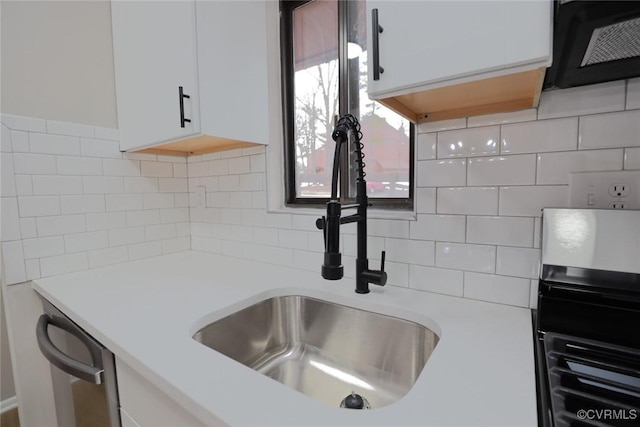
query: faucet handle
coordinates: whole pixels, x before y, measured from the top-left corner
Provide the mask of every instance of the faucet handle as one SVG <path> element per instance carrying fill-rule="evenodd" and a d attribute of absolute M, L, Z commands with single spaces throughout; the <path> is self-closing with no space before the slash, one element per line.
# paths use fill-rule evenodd
<path fill-rule="evenodd" d="M 384 272 L 385 268 L 384 269 L 385 265 L 386 251 L 383 250 L 381 253 L 381 266 L 380 271 L 383 272 Z"/>
<path fill-rule="evenodd" d="M 316 222 L 316 227 L 323 230 L 323 239 L 326 250 L 326 232 L 327 234 L 326 227 L 326 218 L 327 217 L 323 216 L 322 217 L 317 219 Z"/>

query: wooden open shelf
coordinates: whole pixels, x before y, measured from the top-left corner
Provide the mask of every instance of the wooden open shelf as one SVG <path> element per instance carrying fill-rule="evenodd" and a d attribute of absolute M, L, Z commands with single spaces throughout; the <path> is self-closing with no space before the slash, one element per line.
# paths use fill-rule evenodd
<path fill-rule="evenodd" d="M 204 135 L 199 136 L 183 140 L 171 142 L 148 148 L 137 150 L 134 152 L 167 155 L 182 156 L 197 155 L 215 152 L 224 151 L 241 148 L 260 146 L 259 144 Z"/>
<path fill-rule="evenodd" d="M 378 101 L 415 123 L 420 123 L 487 114 L 537 107 L 545 73 L 545 67 L 539 69 L 437 88 L 378 100 Z"/>

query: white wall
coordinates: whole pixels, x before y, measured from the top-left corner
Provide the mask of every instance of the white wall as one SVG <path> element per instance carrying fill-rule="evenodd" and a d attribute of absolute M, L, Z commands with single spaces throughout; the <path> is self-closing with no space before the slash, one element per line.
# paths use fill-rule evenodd
<path fill-rule="evenodd" d="M 13 376 L 9 345 L 7 334 L 6 320 L 4 302 L 2 296 L 2 290 L 0 286 L 0 401 L 4 401 L 15 396 L 15 388 Z"/>
<path fill-rule="evenodd" d="M 1 111 L 5 113 L 108 127 L 117 127 L 111 26 L 110 3 L 106 1 L 4 1 L 0 2 L 1 17 Z"/>
<path fill-rule="evenodd" d="M 385 250 L 390 285 L 524 307 L 535 306 L 538 274 L 540 211 L 543 207 L 567 207 L 569 171 L 640 169 L 640 79 L 543 93 L 539 108 L 510 113 L 473 117 L 418 125 L 416 181 L 417 219 L 369 219 L 369 254 L 375 267 L 381 250 Z M 266 181 L 264 148 L 255 148 L 192 157 L 188 159 L 189 187 L 192 197 L 191 220 L 193 249 L 264 261 L 320 273 L 323 252 L 322 233 L 315 228 L 315 219 L 324 213 L 302 214 L 290 209 L 286 212 L 267 212 L 266 191 L 279 183 Z M 354 286 L 355 226 L 342 226 L 343 262 L 345 269 L 345 286 Z M 276 140 L 268 148 L 276 157 L 283 152 Z M 200 191 L 206 191 L 206 201 L 200 202 Z M 268 173 L 269 180 L 282 169 Z"/>

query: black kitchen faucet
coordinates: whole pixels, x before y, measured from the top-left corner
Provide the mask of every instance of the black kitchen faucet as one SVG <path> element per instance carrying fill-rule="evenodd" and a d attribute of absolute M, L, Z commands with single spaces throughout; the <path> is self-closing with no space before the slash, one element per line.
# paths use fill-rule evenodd
<path fill-rule="evenodd" d="M 366 186 L 362 148 L 360 126 L 359 122 L 353 115 L 347 114 L 340 118 L 332 134 L 332 138 L 336 143 L 332 175 L 331 197 L 327 205 L 327 214 L 316 221 L 316 226 L 324 231 L 324 240 L 325 244 L 324 261 L 321 271 L 322 277 L 328 280 L 338 280 L 343 277 L 344 271 L 341 254 L 339 250 L 340 232 L 340 224 L 357 222 L 356 293 L 364 294 L 369 293 L 369 283 L 384 286 L 387 280 L 387 275 L 384 269 L 385 251 L 382 251 L 380 270 L 370 270 L 368 265 L 367 252 L 367 209 L 369 205 Z M 357 176 L 356 181 L 356 203 L 342 206 L 337 195 L 340 164 L 340 151 L 343 144 L 348 142 L 350 132 L 351 133 L 354 149 Z M 341 217 L 342 209 L 357 209 L 356 213 L 345 217 Z"/>

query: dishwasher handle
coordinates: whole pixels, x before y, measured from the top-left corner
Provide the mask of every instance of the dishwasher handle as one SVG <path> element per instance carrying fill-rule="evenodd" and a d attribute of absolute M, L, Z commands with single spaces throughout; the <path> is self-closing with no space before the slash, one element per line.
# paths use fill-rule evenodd
<path fill-rule="evenodd" d="M 102 358 L 102 349 L 99 344 L 78 327 L 69 321 L 61 317 L 44 314 L 39 317 L 36 328 L 36 335 L 39 348 L 42 353 L 51 363 L 65 372 L 85 381 L 96 384 L 102 384 L 104 370 Z M 55 326 L 76 337 L 86 346 L 90 353 L 92 361 L 92 365 L 88 365 L 77 360 L 69 356 L 56 347 L 52 341 L 48 333 L 48 328 L 49 324 Z"/>

